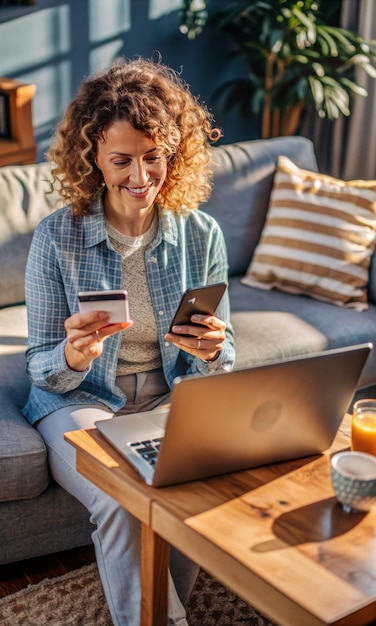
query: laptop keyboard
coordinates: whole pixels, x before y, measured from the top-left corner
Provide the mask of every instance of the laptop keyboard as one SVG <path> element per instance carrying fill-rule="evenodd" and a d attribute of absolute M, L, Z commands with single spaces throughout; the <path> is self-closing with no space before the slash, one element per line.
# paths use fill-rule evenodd
<path fill-rule="evenodd" d="M 154 468 L 155 466 L 161 443 L 164 438 L 155 438 L 142 441 L 132 442 L 128 444 L 132 449 L 135 452 Z"/>

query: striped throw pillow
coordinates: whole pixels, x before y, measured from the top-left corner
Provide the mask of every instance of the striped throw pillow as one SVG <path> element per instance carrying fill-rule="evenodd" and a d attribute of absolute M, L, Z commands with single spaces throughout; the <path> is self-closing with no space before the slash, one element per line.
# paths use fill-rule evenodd
<path fill-rule="evenodd" d="M 325 175 L 301 169 L 286 157 L 280 157 L 275 177 L 266 221 L 258 244 L 246 274 L 242 280 L 244 284 L 265 289 L 276 288 L 283 291 L 307 295 L 320 300 L 361 311 L 367 308 L 367 289 L 370 260 L 375 249 L 376 229 L 376 181 L 344 181 Z"/>

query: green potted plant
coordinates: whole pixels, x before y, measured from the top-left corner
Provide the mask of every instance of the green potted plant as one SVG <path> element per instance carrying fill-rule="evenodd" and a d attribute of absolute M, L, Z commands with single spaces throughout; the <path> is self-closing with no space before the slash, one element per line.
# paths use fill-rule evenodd
<path fill-rule="evenodd" d="M 367 92 L 357 81 L 354 68 L 360 68 L 372 77 L 376 77 L 375 63 L 376 59 L 375 42 L 367 43 L 354 32 L 331 24 L 329 13 L 340 6 L 340 0 L 228 0 L 221 2 L 214 15 L 209 14 L 210 1 L 200 0 L 185 0 L 181 12 L 180 30 L 192 39 L 207 25 L 217 28 L 232 40 L 233 54 L 243 57 L 248 75 L 227 81 L 216 90 L 214 97 L 222 99 L 226 110 L 237 105 L 244 115 L 262 113 L 262 138 L 296 133 L 305 110 L 312 104 L 319 115 L 333 121 L 341 115 L 350 116 L 354 95 L 366 96 Z"/>

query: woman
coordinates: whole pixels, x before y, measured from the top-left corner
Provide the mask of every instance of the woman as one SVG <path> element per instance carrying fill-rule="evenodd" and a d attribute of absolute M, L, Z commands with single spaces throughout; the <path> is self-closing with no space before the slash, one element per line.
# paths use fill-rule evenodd
<path fill-rule="evenodd" d="M 138 626 L 139 622 L 140 595 L 139 572 L 140 524 L 113 500 L 77 473 L 73 448 L 64 441 L 63 432 L 93 426 L 95 421 L 116 414 L 149 410 L 168 401 L 175 376 L 194 373 L 205 375 L 217 369 L 231 369 L 235 360 L 228 297 L 224 297 L 216 316 L 197 315 L 188 326 L 174 327 L 172 334 L 167 330 L 184 289 L 227 279 L 227 259 L 222 231 L 210 216 L 195 210 L 210 193 L 209 143 L 220 136 L 207 110 L 191 94 L 179 77 L 163 64 L 139 59 L 119 64 L 86 80 L 63 116 L 48 156 L 52 163 L 52 176 L 66 205 L 40 222 L 31 245 L 26 274 L 26 296 L 29 330 L 27 367 L 32 386 L 24 412 L 46 441 L 51 472 L 56 481 L 88 507 L 95 528 L 93 538 L 99 570 L 114 625 Z M 127 289 L 132 323 L 108 324 L 108 315 L 102 311 L 78 313 L 77 292 L 105 289 Z M 173 551 L 170 564 L 169 617 L 171 624 L 186 624 L 184 606 L 197 575 L 197 567 L 182 555 Z"/>

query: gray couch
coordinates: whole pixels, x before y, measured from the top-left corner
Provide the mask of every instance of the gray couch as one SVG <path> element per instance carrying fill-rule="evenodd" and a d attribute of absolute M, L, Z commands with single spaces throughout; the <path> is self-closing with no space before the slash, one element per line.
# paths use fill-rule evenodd
<path fill-rule="evenodd" d="M 26 314 L 24 304 L 24 269 L 33 230 L 42 217 L 54 208 L 55 198 L 47 195 L 48 163 L 0 168 L 0 486 L 0 564 L 88 544 L 92 529 L 86 510 L 49 477 L 46 449 L 40 435 L 25 421 L 20 412 L 28 393 L 24 356 L 27 335 Z M 230 269 L 229 286 L 233 321 L 236 333 L 237 367 L 333 347 L 376 340 L 376 261 L 371 269 L 369 310 L 361 313 L 346 310 L 305 297 L 274 291 L 266 292 L 243 285 L 239 280 L 245 273 L 264 223 L 278 155 L 285 154 L 303 168 L 317 170 L 312 144 L 306 139 L 294 137 L 246 142 L 214 148 L 215 177 L 213 194 L 203 209 L 216 217 L 223 228 L 228 246 Z M 372 355 L 361 378 L 359 395 L 371 394 L 376 381 L 376 356 Z"/>

